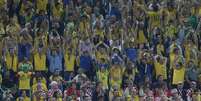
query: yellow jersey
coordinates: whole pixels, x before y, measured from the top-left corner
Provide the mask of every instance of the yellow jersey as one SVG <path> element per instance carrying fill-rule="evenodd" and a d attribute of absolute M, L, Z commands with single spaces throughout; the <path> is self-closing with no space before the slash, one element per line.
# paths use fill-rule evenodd
<path fill-rule="evenodd" d="M 53 9 L 53 16 L 55 17 L 59 17 L 57 18 L 61 17 L 61 16 L 63 12 L 63 8 L 61 4 L 59 4 L 57 8 L 54 4 Z"/>
<path fill-rule="evenodd" d="M 156 76 L 157 77 L 160 75 L 162 75 L 164 79 L 167 79 L 167 75 L 166 66 L 165 62 L 164 64 L 158 63 L 160 62 L 155 62 L 154 64 Z"/>
<path fill-rule="evenodd" d="M 160 13 L 159 12 L 149 11 L 148 13 L 149 19 L 150 25 L 151 23 L 152 28 L 157 27 L 159 27 L 160 23 Z"/>
<path fill-rule="evenodd" d="M 116 85 L 120 88 L 122 80 L 123 70 L 122 71 L 121 67 L 112 67 L 110 70 L 110 83 L 111 87 L 115 86 Z"/>
<path fill-rule="evenodd" d="M 32 73 L 30 72 L 26 73 L 22 72 L 17 73 L 19 74 L 19 89 L 22 90 L 29 90 L 30 88 L 30 81 Z"/>
<path fill-rule="evenodd" d="M 70 56 L 66 53 L 64 58 L 65 60 L 65 71 L 73 72 L 74 70 L 75 63 L 76 57 L 75 55 L 70 55 Z"/>
<path fill-rule="evenodd" d="M 104 31 L 100 29 L 96 29 L 95 31 L 95 35 L 97 35 L 103 38 L 104 36 Z"/>
<path fill-rule="evenodd" d="M 108 89 L 108 78 L 109 74 L 108 70 L 102 71 L 99 70 L 97 73 L 98 80 L 101 82 L 102 82 L 104 89 Z"/>
<path fill-rule="evenodd" d="M 176 85 L 180 83 L 183 83 L 184 82 L 185 74 L 185 68 L 183 67 L 180 68 L 182 69 L 174 69 L 173 72 L 173 79 L 172 84 Z"/>
<path fill-rule="evenodd" d="M 36 3 L 37 10 L 39 11 L 43 10 L 41 11 L 46 11 L 48 2 L 48 0 L 37 0 Z"/>
<path fill-rule="evenodd" d="M 35 71 L 45 71 L 46 69 L 46 55 L 42 53 L 41 56 L 38 52 L 34 54 L 34 65 L 35 69 L 34 67 Z"/>
<path fill-rule="evenodd" d="M 18 59 L 17 55 L 14 54 L 13 58 L 10 54 L 11 53 L 6 53 L 6 65 L 7 69 L 11 69 L 15 72 L 17 72 L 18 66 Z"/>
<path fill-rule="evenodd" d="M 139 38 L 138 36 L 138 42 L 139 44 L 143 44 L 147 42 L 147 39 L 146 38 L 143 30 L 139 30 L 138 34 Z"/>

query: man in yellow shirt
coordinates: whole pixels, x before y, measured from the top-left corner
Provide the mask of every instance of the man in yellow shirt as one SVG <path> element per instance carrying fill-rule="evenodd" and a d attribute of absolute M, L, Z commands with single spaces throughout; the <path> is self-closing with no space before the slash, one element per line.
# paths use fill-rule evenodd
<path fill-rule="evenodd" d="M 74 68 L 76 64 L 76 57 L 72 49 L 68 49 L 65 51 L 64 49 L 65 53 L 64 60 L 65 61 L 64 66 L 65 69 L 63 70 L 65 70 L 64 77 L 65 80 L 69 80 L 72 78 L 69 76 L 73 75 L 74 69 L 76 68 Z"/>
<path fill-rule="evenodd" d="M 19 91 L 24 91 L 24 90 L 28 92 L 30 91 L 30 82 L 32 74 L 35 74 L 31 72 L 26 72 L 20 71 L 19 73 L 18 71 L 19 81 L 18 87 Z"/>
<path fill-rule="evenodd" d="M 45 47 L 38 47 L 36 51 L 36 48 L 33 53 L 34 63 L 34 70 L 39 72 L 43 72 L 47 71 L 46 62 L 46 51 Z"/>
<path fill-rule="evenodd" d="M 124 72 L 123 68 L 120 66 L 116 64 L 114 65 L 110 68 L 109 74 L 110 72 L 109 76 L 110 78 L 109 77 L 110 85 L 111 87 L 112 85 L 112 87 L 116 85 L 119 89 L 120 88 L 122 83 L 122 76 Z"/>
<path fill-rule="evenodd" d="M 11 48 L 12 49 L 7 50 L 5 56 L 6 66 L 9 71 L 10 69 L 14 71 L 15 72 L 17 72 L 18 60 L 17 53 L 16 55 L 16 50 Z"/>
<path fill-rule="evenodd" d="M 167 67 L 166 69 L 167 58 L 159 56 L 155 56 L 155 57 L 154 61 L 155 59 L 154 64 L 156 77 L 159 77 L 157 76 L 161 75 L 165 78 L 163 79 L 167 79 Z"/>
<path fill-rule="evenodd" d="M 48 0 L 36 0 L 36 3 L 37 13 L 41 11 L 45 11 L 46 13 L 47 8 Z"/>

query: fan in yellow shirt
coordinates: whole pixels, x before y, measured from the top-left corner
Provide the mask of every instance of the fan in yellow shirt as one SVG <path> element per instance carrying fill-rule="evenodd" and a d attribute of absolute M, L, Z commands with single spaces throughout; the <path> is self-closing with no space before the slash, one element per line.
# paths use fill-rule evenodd
<path fill-rule="evenodd" d="M 103 87 L 103 89 L 109 89 L 108 86 L 108 81 L 109 71 L 106 69 L 108 68 L 102 67 L 101 66 L 100 70 L 98 70 L 96 74 L 98 79 L 98 81 L 100 81 L 102 83 Z"/>
<path fill-rule="evenodd" d="M 71 76 L 74 72 L 76 63 L 76 57 L 74 51 L 70 48 L 66 49 L 64 51 L 65 54 L 64 55 L 64 73 L 65 71 L 64 75 L 64 79 L 68 81 L 70 78 L 71 80 Z"/>
<path fill-rule="evenodd" d="M 97 51 L 95 53 L 97 61 L 103 61 L 101 60 L 108 61 L 108 56 L 106 50 L 107 52 L 107 49 L 101 46 L 99 46 L 103 44 L 98 44 L 97 47 Z"/>
<path fill-rule="evenodd" d="M 65 58 L 64 56 L 65 64 L 65 71 L 70 72 L 74 72 L 74 68 L 76 60 L 76 57 L 74 53 L 71 49 L 69 49 L 65 51 Z"/>
<path fill-rule="evenodd" d="M 26 91 L 22 91 L 22 93 L 21 97 L 19 97 L 15 100 L 18 101 L 31 101 L 30 96 L 29 98 L 26 94 Z"/>
<path fill-rule="evenodd" d="M 139 44 L 143 44 L 147 42 L 147 40 L 145 36 L 144 29 L 143 31 L 144 27 L 144 23 L 143 19 L 139 19 L 138 24 L 136 29 L 137 35 L 137 40 Z"/>
<path fill-rule="evenodd" d="M 90 21 L 89 23 L 90 19 L 88 15 L 83 15 L 82 17 L 81 15 L 81 20 L 79 24 L 79 32 L 84 33 L 82 34 L 90 34 L 88 33 L 87 32 L 90 27 Z M 87 36 L 88 35 L 86 35 L 86 36 Z"/>
<path fill-rule="evenodd" d="M 149 22 L 150 30 L 153 30 L 153 28 L 161 26 L 160 25 L 160 12 L 156 11 L 148 11 L 147 14 L 148 12 Z"/>
<path fill-rule="evenodd" d="M 176 56 L 174 61 L 173 68 L 173 77 L 172 84 L 175 85 L 180 84 L 178 83 L 183 83 L 184 82 L 185 72 L 185 64 L 183 62 L 183 57 L 179 56 Z"/>
<path fill-rule="evenodd" d="M 114 64 L 110 69 L 109 74 L 109 78 L 110 76 L 109 81 L 111 87 L 112 85 L 112 87 L 116 85 L 119 89 L 120 88 L 122 83 L 122 76 L 124 72 L 123 68 L 120 66 L 116 64 Z"/>
<path fill-rule="evenodd" d="M 162 75 L 164 79 L 167 79 L 167 67 L 166 69 L 167 58 L 159 56 L 155 56 L 154 63 L 155 70 L 156 76 L 157 77 L 160 75 Z"/>
<path fill-rule="evenodd" d="M 44 47 L 40 47 L 42 48 L 38 48 L 36 51 L 35 49 L 33 53 L 34 63 L 34 70 L 37 71 L 46 71 L 47 70 L 46 65 L 46 49 Z"/>
<path fill-rule="evenodd" d="M 53 4 L 52 12 L 54 17 L 59 18 L 61 17 L 64 11 L 63 10 L 63 5 L 59 2 L 57 2 Z"/>
<path fill-rule="evenodd" d="M 5 58 L 6 64 L 7 69 L 10 70 L 10 69 L 14 71 L 15 72 L 17 72 L 18 64 L 18 58 L 16 52 L 16 50 L 11 48 L 12 49 L 7 50 L 5 54 Z"/>
<path fill-rule="evenodd" d="M 37 12 L 42 11 L 46 11 L 48 2 L 48 0 L 36 0 L 36 4 Z"/>
<path fill-rule="evenodd" d="M 26 72 L 20 71 L 19 73 L 18 71 L 19 79 L 19 90 L 30 90 L 30 85 L 31 75 L 34 74 L 30 72 Z"/>
<path fill-rule="evenodd" d="M 33 84 L 32 89 L 32 96 L 33 94 L 32 100 L 35 101 L 44 101 L 45 100 L 47 96 L 47 93 L 48 89 L 47 91 L 46 80 L 44 83 L 44 78 L 42 77 L 37 77 L 36 79 L 36 83 Z"/>

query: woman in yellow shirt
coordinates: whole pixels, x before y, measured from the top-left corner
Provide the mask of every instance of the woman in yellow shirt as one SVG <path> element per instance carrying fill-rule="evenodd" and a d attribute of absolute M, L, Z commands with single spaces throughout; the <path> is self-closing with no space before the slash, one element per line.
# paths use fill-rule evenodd
<path fill-rule="evenodd" d="M 19 73 L 18 71 L 19 79 L 19 90 L 30 90 L 30 85 L 31 75 L 34 74 L 30 72 L 26 72 L 20 71 Z"/>

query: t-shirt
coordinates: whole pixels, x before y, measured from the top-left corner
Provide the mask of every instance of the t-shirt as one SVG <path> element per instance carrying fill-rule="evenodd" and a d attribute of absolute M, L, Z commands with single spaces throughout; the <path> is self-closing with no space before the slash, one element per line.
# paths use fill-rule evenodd
<path fill-rule="evenodd" d="M 151 11 L 149 12 L 148 13 L 150 19 L 150 23 L 153 29 L 153 27 L 158 27 L 160 24 L 160 16 L 158 12 Z"/>
<path fill-rule="evenodd" d="M 122 78 L 123 72 L 121 68 L 119 67 L 112 67 L 110 70 L 110 76 L 111 80 L 110 78 L 110 83 L 112 87 L 116 85 L 119 87 L 121 86 Z"/>
<path fill-rule="evenodd" d="M 108 89 L 108 78 L 109 74 L 108 70 L 104 70 L 106 71 L 97 71 L 97 76 L 99 81 L 102 82 L 104 89 Z"/>
<path fill-rule="evenodd" d="M 35 53 L 34 56 L 34 65 L 35 69 L 34 67 L 35 71 L 45 71 L 46 69 L 46 55 L 45 54 L 41 54 L 41 57 L 39 53 Z"/>
<path fill-rule="evenodd" d="M 88 71 L 92 69 L 92 60 L 90 56 L 80 56 L 80 68 L 81 68 Z"/>
<path fill-rule="evenodd" d="M 74 71 L 75 59 L 76 59 L 75 55 L 71 55 L 69 56 L 66 52 L 65 57 L 65 69 L 66 71 L 70 71 L 70 72 Z"/>
<path fill-rule="evenodd" d="M 61 4 L 59 4 L 57 8 L 54 4 L 52 11 L 53 9 L 53 16 L 57 17 L 61 17 L 61 16 L 63 12 L 63 8 Z"/>
<path fill-rule="evenodd" d="M 176 84 L 174 85 L 181 83 L 185 82 L 184 81 L 185 73 L 185 68 L 183 67 L 180 68 L 182 69 L 174 69 L 173 72 L 173 79 L 172 84 Z"/>
<path fill-rule="evenodd" d="M 166 68 L 166 64 L 162 64 L 158 62 L 155 62 L 154 64 L 156 75 L 157 78 L 159 75 L 162 75 L 164 79 L 167 79 L 167 73 Z"/>
<path fill-rule="evenodd" d="M 18 72 L 19 78 L 19 89 L 22 90 L 29 90 L 30 88 L 30 81 L 32 73 L 30 72 L 26 73 L 22 72 Z"/>
<path fill-rule="evenodd" d="M 37 0 L 36 3 L 37 1 L 36 7 L 37 5 L 37 10 L 40 11 L 41 10 L 46 11 L 48 0 Z"/>
<path fill-rule="evenodd" d="M 17 71 L 18 63 L 18 58 L 15 54 L 13 57 L 8 53 L 6 55 L 6 65 L 7 69 L 12 69 L 15 73 Z"/>
<path fill-rule="evenodd" d="M 135 62 L 137 60 L 138 56 L 137 49 L 133 48 L 128 48 L 124 51 L 126 51 L 126 56 L 133 62 Z"/>

